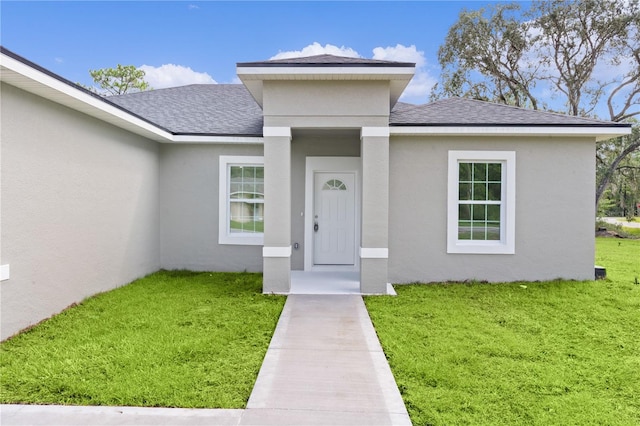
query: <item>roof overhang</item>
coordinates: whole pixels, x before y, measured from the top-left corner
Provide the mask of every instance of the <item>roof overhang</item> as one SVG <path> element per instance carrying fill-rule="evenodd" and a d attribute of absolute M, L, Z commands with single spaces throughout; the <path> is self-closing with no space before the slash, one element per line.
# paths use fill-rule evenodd
<path fill-rule="evenodd" d="M 171 139 L 171 133 L 116 106 L 100 96 L 80 88 L 74 84 L 56 76 L 34 67 L 4 53 L 0 53 L 0 81 L 6 83 L 70 108 L 150 139 L 161 142 L 165 142 Z"/>
<path fill-rule="evenodd" d="M 115 126 L 155 141 L 165 143 L 239 144 L 263 144 L 263 136 L 249 136 L 185 134 L 174 134 L 130 112 L 111 102 L 106 98 L 92 93 L 61 77 L 47 71 L 34 64 L 1 52 L 0 57 L 0 81 L 16 87 L 72 109 L 111 124 Z"/>
<path fill-rule="evenodd" d="M 326 81 L 351 81 L 355 80 L 366 81 L 390 81 L 390 105 L 393 107 L 412 78 L 415 72 L 415 66 L 355 66 L 351 64 L 347 66 L 289 66 L 285 65 L 277 66 L 244 66 L 238 65 L 236 69 L 239 78 L 262 108 L 263 104 L 263 82 L 269 80 L 276 80 L 303 81 L 307 80 Z"/>
<path fill-rule="evenodd" d="M 512 126 L 402 126 L 390 126 L 390 136 L 423 136 L 427 135 L 434 136 L 516 136 L 520 137 L 525 136 L 550 137 L 593 137 L 596 141 L 605 140 L 615 137 L 626 135 L 631 133 L 632 129 L 630 125 L 626 126 L 619 125 L 615 126 L 536 126 L 532 125 Z"/>

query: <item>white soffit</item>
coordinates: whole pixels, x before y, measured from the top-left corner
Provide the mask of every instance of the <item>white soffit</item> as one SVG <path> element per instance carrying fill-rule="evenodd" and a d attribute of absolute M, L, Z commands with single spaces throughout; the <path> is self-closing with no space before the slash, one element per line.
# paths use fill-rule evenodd
<path fill-rule="evenodd" d="M 391 136 L 420 136 L 427 135 L 450 136 L 536 136 L 573 137 L 593 137 L 598 141 L 625 135 L 631 133 L 631 127 L 610 126 L 573 126 L 569 127 L 561 126 L 524 126 L 402 126 L 390 127 L 390 132 Z"/>

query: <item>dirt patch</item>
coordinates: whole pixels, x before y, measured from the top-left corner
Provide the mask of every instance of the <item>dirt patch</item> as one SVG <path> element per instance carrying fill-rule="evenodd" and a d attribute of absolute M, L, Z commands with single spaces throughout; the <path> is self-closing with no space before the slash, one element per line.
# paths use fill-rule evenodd
<path fill-rule="evenodd" d="M 599 228 L 596 232 L 596 237 L 601 237 L 622 238 L 626 238 L 615 231 L 609 230 L 603 228 Z"/>

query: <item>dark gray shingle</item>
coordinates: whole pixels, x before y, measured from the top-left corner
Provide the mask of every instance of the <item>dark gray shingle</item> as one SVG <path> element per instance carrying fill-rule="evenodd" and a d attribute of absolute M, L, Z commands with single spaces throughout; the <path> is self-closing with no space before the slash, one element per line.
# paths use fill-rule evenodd
<path fill-rule="evenodd" d="M 262 136 L 263 118 L 261 109 L 243 85 L 235 84 L 202 84 L 170 88 L 108 97 L 108 100 L 129 111 L 176 134 L 247 136 Z M 585 126 L 623 126 L 627 125 L 548 112 L 536 111 L 504 105 L 462 98 L 451 98 L 437 101 L 429 104 L 420 105 L 398 102 L 390 114 L 390 126 Z"/>
<path fill-rule="evenodd" d="M 168 88 L 108 97 L 108 100 L 176 134 L 229 135 L 242 136 L 261 136 L 263 124 L 262 110 L 244 86 L 240 84 L 197 84 L 185 86 Z"/>
<path fill-rule="evenodd" d="M 381 66 L 388 67 L 414 67 L 416 63 L 379 60 L 371 59 L 347 57 L 325 54 L 306 57 L 301 57 L 251 62 L 237 63 L 237 67 L 263 67 L 296 66 L 300 67 L 305 66 L 354 66 L 377 67 Z"/>
<path fill-rule="evenodd" d="M 489 126 L 493 125 L 506 126 L 611 126 L 616 124 L 610 122 L 555 113 L 533 110 L 463 98 L 449 98 L 422 105 L 413 105 L 399 102 L 390 114 L 390 125 L 403 126 Z"/>

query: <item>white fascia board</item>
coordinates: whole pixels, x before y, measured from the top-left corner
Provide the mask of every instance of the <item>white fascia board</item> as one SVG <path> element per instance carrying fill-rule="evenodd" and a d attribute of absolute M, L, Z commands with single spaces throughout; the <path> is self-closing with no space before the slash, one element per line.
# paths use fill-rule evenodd
<path fill-rule="evenodd" d="M 609 139 L 613 137 L 625 135 L 631 133 L 631 127 L 586 127 L 578 126 L 574 127 L 546 126 L 524 126 L 520 127 L 504 126 L 409 126 L 393 127 L 389 127 L 391 136 L 399 136 L 404 135 L 409 136 L 432 135 L 463 136 L 558 136 L 595 137 L 596 141 Z"/>
<path fill-rule="evenodd" d="M 170 141 L 172 137 L 171 133 L 157 127 L 89 94 L 6 55 L 0 53 L 0 67 L 16 74 L 3 76 L 2 81 L 43 97 L 81 112 L 100 119 L 122 128 L 129 130 L 158 141 Z"/>
<path fill-rule="evenodd" d="M 415 73 L 415 67 L 368 67 L 363 67 L 237 67 L 237 75 L 242 79 L 275 79 L 285 77 L 289 79 L 295 76 L 302 76 L 310 78 L 326 76 L 330 76 L 334 79 L 344 78 L 347 79 L 355 78 L 364 79 L 368 78 L 375 79 L 404 79 L 411 78 Z"/>
<path fill-rule="evenodd" d="M 239 144 L 262 145 L 264 144 L 264 138 L 260 136 L 251 137 L 251 136 L 242 137 L 238 136 L 210 136 L 188 135 L 172 135 L 171 142 L 176 143 L 214 144 Z"/>

